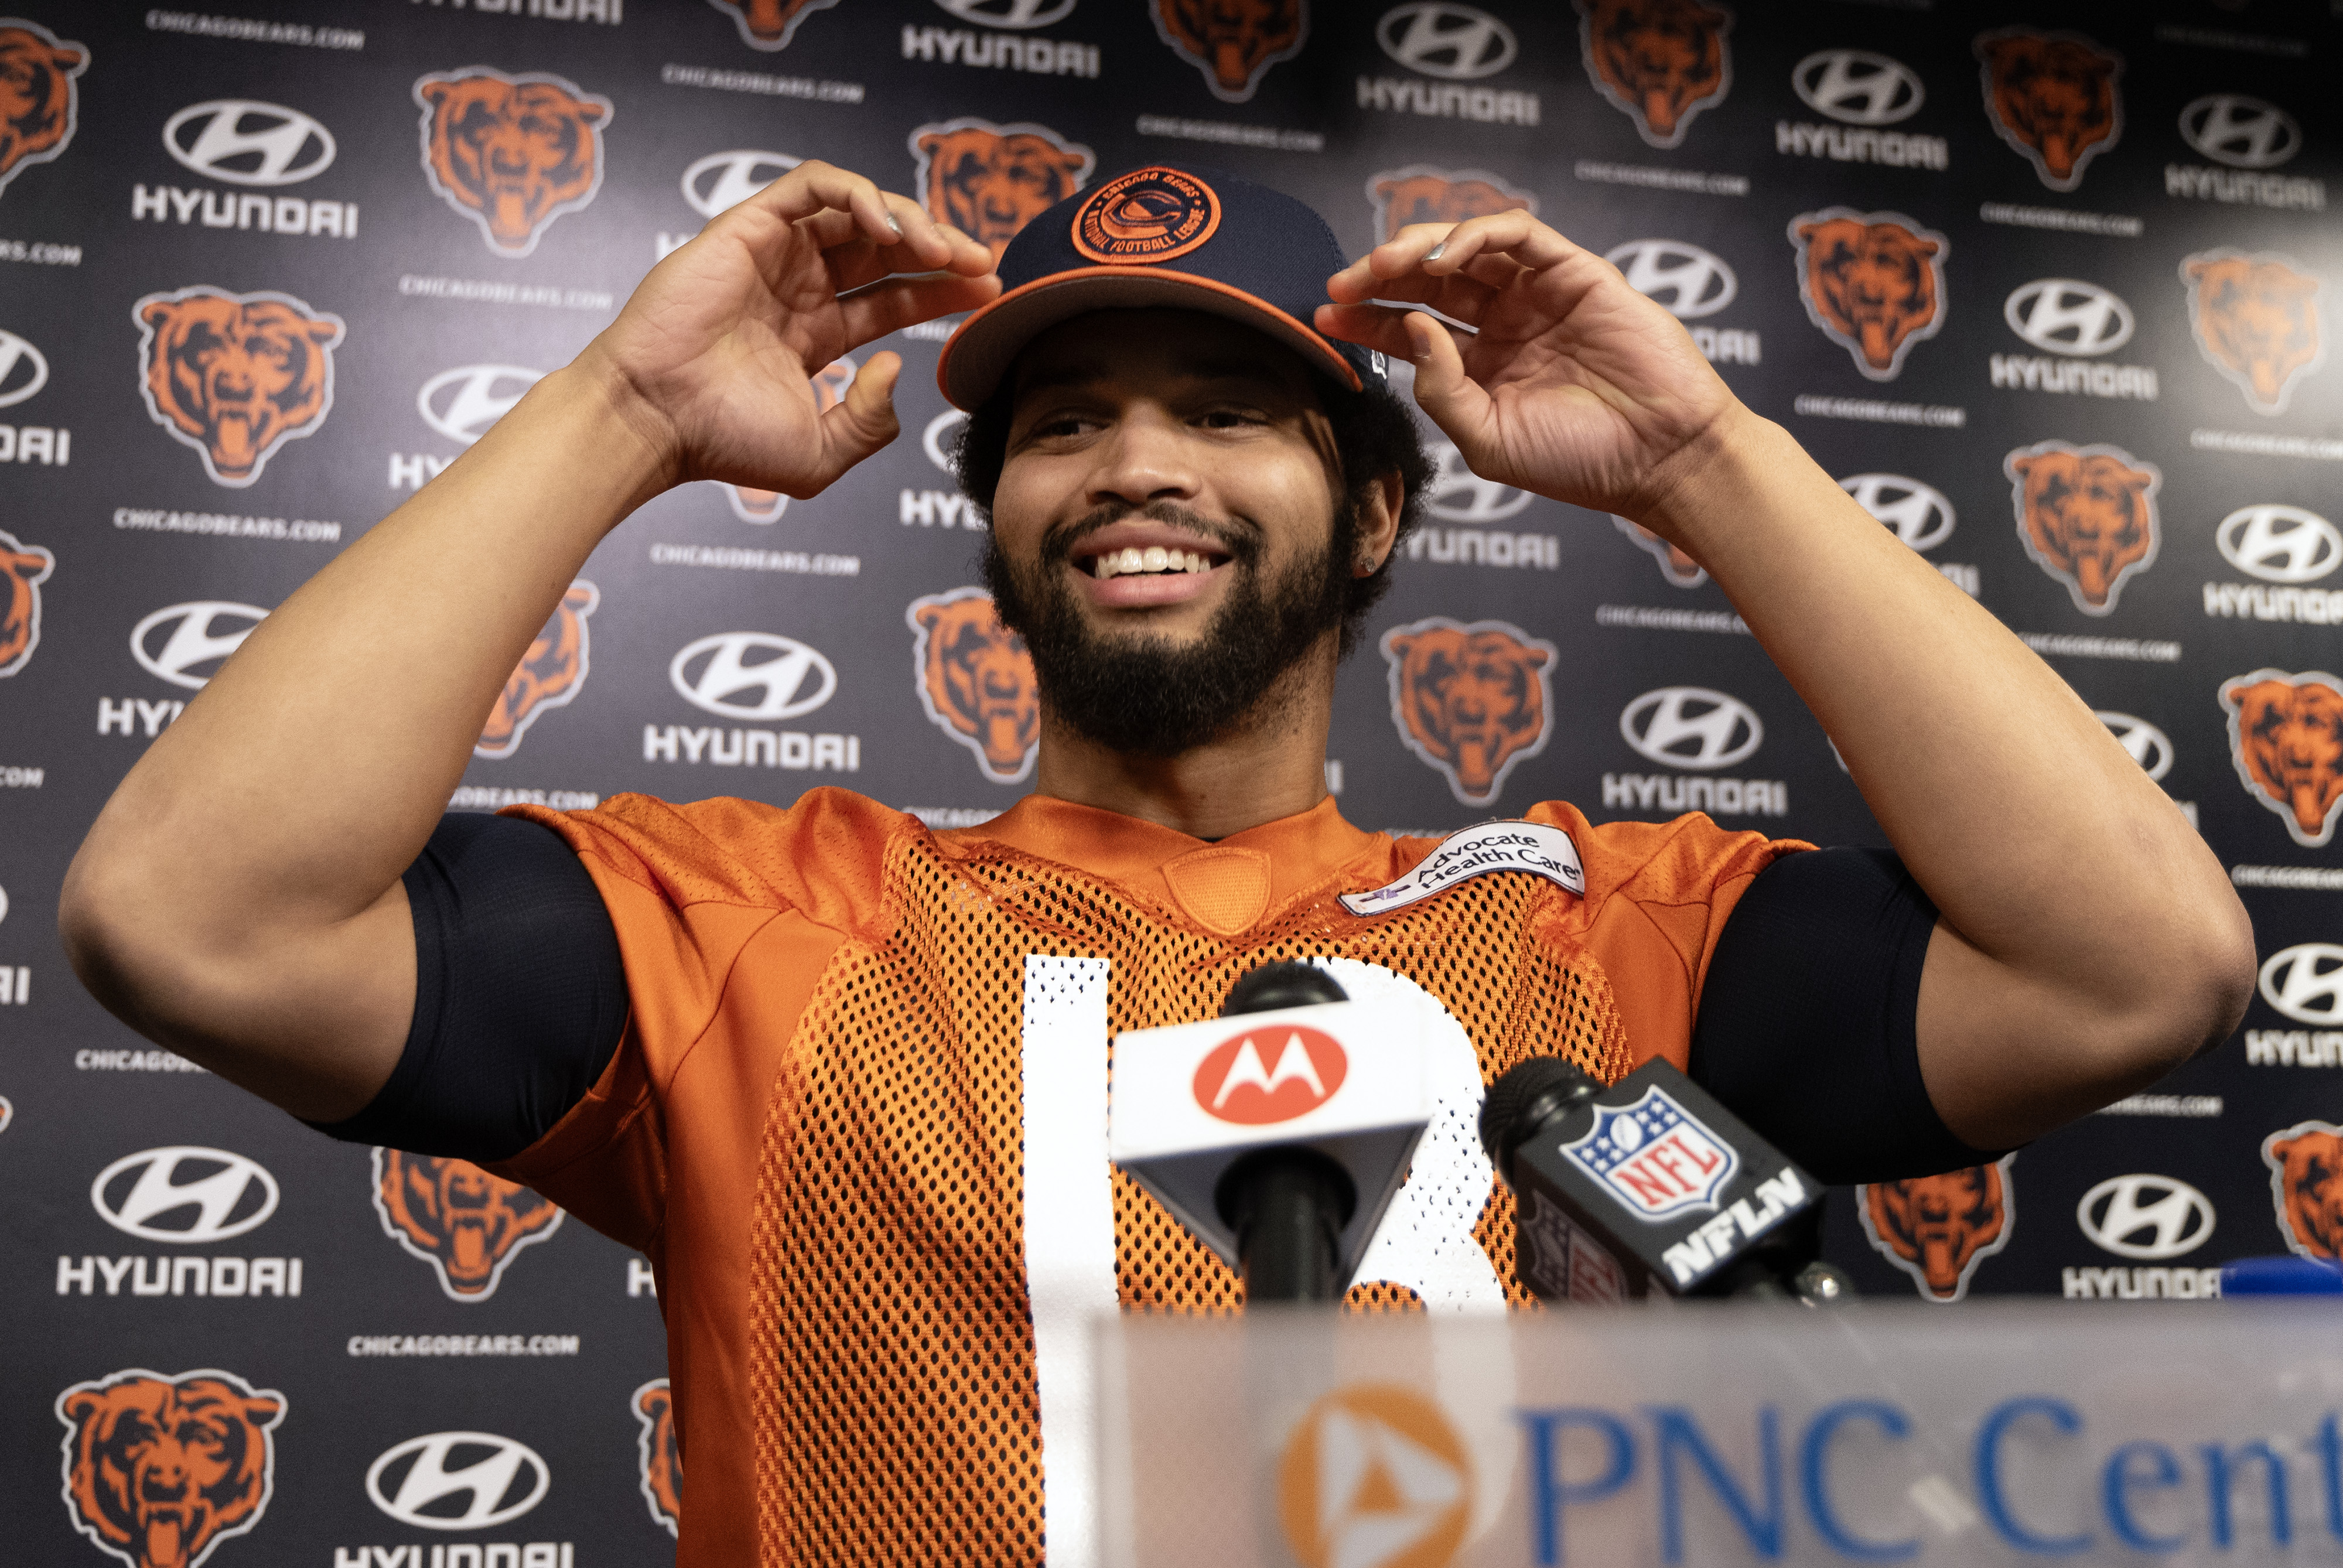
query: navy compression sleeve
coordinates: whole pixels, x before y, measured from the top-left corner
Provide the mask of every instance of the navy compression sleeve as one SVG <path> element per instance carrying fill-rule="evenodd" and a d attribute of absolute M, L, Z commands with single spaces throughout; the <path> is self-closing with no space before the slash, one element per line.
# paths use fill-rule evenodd
<path fill-rule="evenodd" d="M 1927 1095 L 1919 1069 L 1916 1026 L 1920 975 L 1938 911 L 1891 851 L 1838 848 L 1784 856 L 1757 875 L 1729 917 L 1708 968 L 1690 1050 L 1689 1074 L 1815 1177 L 1828 1183 L 1885 1181 L 1930 1174 L 1993 1161 L 1999 1154 L 1971 1150 L 1946 1130 Z"/>
<path fill-rule="evenodd" d="M 626 980 L 612 921 L 588 874 L 565 840 L 548 829 L 523 819 L 449 813 L 403 878 L 413 915 L 417 957 L 416 1005 L 406 1046 L 390 1079 L 367 1108 L 340 1123 L 312 1125 L 337 1139 L 482 1161 L 507 1159 L 536 1141 L 588 1092 L 615 1051 L 628 1015 Z"/>

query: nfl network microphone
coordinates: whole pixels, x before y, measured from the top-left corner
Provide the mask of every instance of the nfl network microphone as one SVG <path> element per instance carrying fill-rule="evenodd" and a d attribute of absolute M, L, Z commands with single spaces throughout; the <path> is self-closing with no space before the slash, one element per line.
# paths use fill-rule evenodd
<path fill-rule="evenodd" d="M 1218 1020 L 1124 1032 L 1116 1038 L 1109 1135 L 1111 1157 L 1245 1279 L 1248 1302 L 1339 1300 L 1401 1181 L 1433 1108 L 1424 1081 L 1422 1041 L 1412 1031 L 1353 1002 L 1325 972 L 1298 963 L 1276 963 L 1252 971 L 1236 982 Z"/>
<path fill-rule="evenodd" d="M 1789 1297 L 1817 1304 L 1852 1294 L 1845 1274 L 1817 1258 L 1824 1188 L 1670 1063 L 1651 1060 L 1607 1088 L 1564 1060 L 1541 1057 L 1514 1067 L 1492 1086 L 1481 1111 L 1481 1142 L 1517 1198 L 1516 1271 L 1522 1284 L 1545 1300 L 1605 1304 L 1652 1295 Z"/>

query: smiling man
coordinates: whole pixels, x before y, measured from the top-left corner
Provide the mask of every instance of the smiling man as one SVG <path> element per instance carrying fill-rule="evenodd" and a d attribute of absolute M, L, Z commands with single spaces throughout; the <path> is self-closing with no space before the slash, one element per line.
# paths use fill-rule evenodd
<path fill-rule="evenodd" d="M 1061 1102 L 1063 1081 L 1101 1082 L 1111 1031 L 1209 1017 L 1244 971 L 1293 955 L 1349 960 L 1378 995 L 1435 1000 L 1473 1047 L 1440 1093 L 1468 1116 L 1485 1082 L 1530 1055 L 1564 1055 L 1607 1081 L 1655 1056 L 1675 1060 L 1825 1180 L 1882 1180 L 1971 1166 L 2155 1078 L 2234 1028 L 2252 980 L 2252 936 L 2220 868 L 2178 812 L 2046 666 L 1863 512 L 1782 430 L 1738 404 L 1671 317 L 1598 258 L 1521 211 L 1409 228 L 1347 266 L 1318 216 L 1275 191 L 1200 168 L 1133 169 L 1036 216 L 1000 257 L 860 177 L 805 163 L 655 268 L 610 329 L 266 620 L 127 777 L 75 861 L 62 921 L 79 973 L 130 1024 L 340 1138 L 478 1161 L 650 1256 L 659 1275 L 683 1465 L 683 1563 L 1086 1561 L 1081 1324 L 1116 1303 L 1211 1310 L 1240 1300 L 1237 1280 L 1105 1159 L 1105 1104 Z M 811 496 L 893 437 L 893 354 L 871 355 L 839 407 L 820 411 L 809 375 L 903 325 L 964 311 L 939 374 L 968 422 L 960 479 L 992 526 L 987 579 L 1033 653 L 1044 712 L 1035 793 L 983 828 L 941 833 L 844 790 L 810 790 L 791 808 L 618 797 L 594 812 L 440 817 L 499 690 L 597 542 L 645 499 L 693 478 Z M 1639 522 L 1710 571 L 1833 738 L 1897 852 L 1825 849 L 1720 829 L 1704 817 L 1598 826 L 1558 801 L 1525 814 L 1553 874 L 1490 870 L 1420 899 L 1386 893 L 1439 848 L 1342 822 L 1322 781 L 1336 666 L 1383 586 L 1428 475 L 1408 412 L 1383 381 L 1387 356 L 1413 362 L 1414 398 L 1482 477 Z M 1469 1159 L 1393 1211 L 1456 1217 L 1383 1236 L 1364 1296 L 1453 1309 L 1513 1302 L 1510 1197 Z"/>

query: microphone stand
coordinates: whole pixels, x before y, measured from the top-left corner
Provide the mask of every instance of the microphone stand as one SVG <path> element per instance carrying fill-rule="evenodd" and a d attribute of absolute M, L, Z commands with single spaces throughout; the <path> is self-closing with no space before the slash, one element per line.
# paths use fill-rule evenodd
<path fill-rule="evenodd" d="M 1339 1163 L 1317 1151 L 1292 1145 L 1261 1149 L 1232 1163 L 1215 1188 L 1214 1203 L 1221 1218 L 1236 1234 L 1247 1302 L 1339 1301 L 1344 1288 L 1335 1267 L 1340 1233 L 1356 1211 L 1355 1185 Z M 1229 1017 L 1290 1007 L 1347 1000 L 1342 988 L 1321 970 L 1285 960 L 1254 970 L 1233 986 L 1221 1016 Z"/>

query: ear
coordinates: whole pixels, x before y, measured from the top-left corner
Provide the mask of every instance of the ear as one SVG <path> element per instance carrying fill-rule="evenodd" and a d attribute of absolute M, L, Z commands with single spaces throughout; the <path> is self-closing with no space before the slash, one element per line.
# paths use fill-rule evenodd
<path fill-rule="evenodd" d="M 564 593 L 562 603 L 565 607 L 582 612 L 594 608 L 598 600 L 598 590 L 592 586 L 583 583 L 574 583 Z"/>
<path fill-rule="evenodd" d="M 1937 255 L 1941 248 L 1940 245 L 1933 239 L 1916 239 L 1914 245 L 1914 254 L 1925 257 L 1932 257 Z"/>
<path fill-rule="evenodd" d="M 2190 258 L 2184 263 L 2183 269 L 2184 276 L 2193 282 L 2202 280 L 2213 264 L 2207 260 L 2197 258 Z"/>
<path fill-rule="evenodd" d="M 256 1428 L 265 1428 L 272 1424 L 284 1413 L 285 1406 L 280 1399 L 265 1396 L 240 1397 L 237 1402 L 243 1418 Z"/>
<path fill-rule="evenodd" d="M 913 145 L 916 151 L 924 154 L 933 154 L 947 141 L 947 134 L 940 131 L 927 131 L 919 136 Z"/>
<path fill-rule="evenodd" d="M 1552 662 L 1554 654 L 1546 648 L 1523 647 L 1521 652 L 1524 665 L 1532 669 L 1543 669 Z"/>
<path fill-rule="evenodd" d="M 2288 300 L 2300 300 L 2311 297 L 2318 291 L 2319 284 L 2317 279 L 2296 275 L 2288 277 L 2281 291 L 2281 297 Z"/>
<path fill-rule="evenodd" d="M 102 1393 L 96 1391 L 85 1391 L 75 1394 L 64 1404 L 62 1412 L 78 1427 L 85 1425 L 92 1417 L 106 1409 L 106 1402 Z"/>
<path fill-rule="evenodd" d="M 2029 476 L 2034 468 L 2042 461 L 2043 454 L 2012 455 L 2006 461 L 2006 466 L 2010 472 L 2022 479 Z"/>
<path fill-rule="evenodd" d="M 332 347 L 341 341 L 345 334 L 345 324 L 337 317 L 328 317 L 303 320 L 302 331 L 313 344 L 321 348 Z"/>
<path fill-rule="evenodd" d="M 591 123 L 599 122 L 608 115 L 608 106 L 597 102 L 572 99 L 571 104 L 576 116 L 583 122 Z"/>
<path fill-rule="evenodd" d="M 922 630 L 931 633 L 945 618 L 946 612 L 945 607 L 938 604 L 923 604 L 916 609 L 916 620 Z"/>
<path fill-rule="evenodd" d="M 419 85 L 417 90 L 418 95 L 429 106 L 435 109 L 442 107 L 454 90 L 455 84 L 442 81 L 430 81 Z"/>
<path fill-rule="evenodd" d="M 167 299 L 155 299 L 139 307 L 138 319 L 142 325 L 161 333 L 169 320 L 176 314 L 177 303 Z"/>
<path fill-rule="evenodd" d="M 1383 642 L 1387 652 L 1397 654 L 1403 660 L 1412 656 L 1419 639 L 1418 634 L 1413 633 L 1400 634 L 1388 634 Z"/>
<path fill-rule="evenodd" d="M 1795 231 L 1795 236 L 1800 241 L 1811 242 L 1825 225 L 1820 223 L 1800 224 Z"/>
<path fill-rule="evenodd" d="M 2125 487 L 2135 494 L 2145 494 L 2155 482 L 2156 476 L 2138 470 L 2122 469 Z"/>
<path fill-rule="evenodd" d="M 49 58 L 53 67 L 68 74 L 76 72 L 87 64 L 88 55 L 84 51 L 60 46 L 49 50 Z"/>

